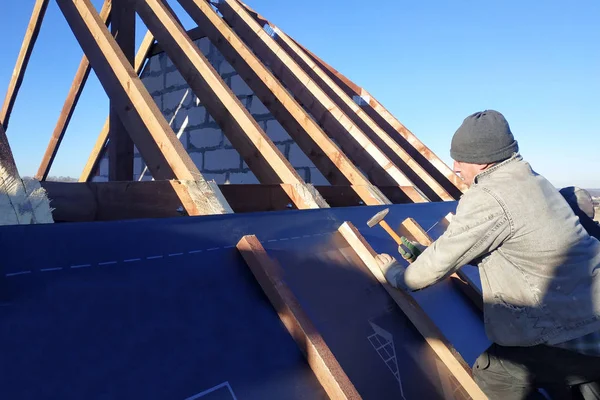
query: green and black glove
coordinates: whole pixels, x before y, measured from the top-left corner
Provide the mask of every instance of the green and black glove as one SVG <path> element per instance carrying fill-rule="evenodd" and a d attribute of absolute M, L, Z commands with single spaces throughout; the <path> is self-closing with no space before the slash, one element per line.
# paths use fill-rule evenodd
<path fill-rule="evenodd" d="M 402 257 L 410 263 L 414 262 L 422 252 L 424 250 L 423 246 L 416 242 L 412 242 L 405 237 L 401 236 L 402 245 L 398 246 L 398 251 Z"/>

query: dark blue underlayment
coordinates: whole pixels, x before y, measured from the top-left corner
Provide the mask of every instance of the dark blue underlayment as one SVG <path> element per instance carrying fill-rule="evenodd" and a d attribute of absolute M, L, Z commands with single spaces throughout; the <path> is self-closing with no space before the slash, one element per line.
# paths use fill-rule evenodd
<path fill-rule="evenodd" d="M 432 379 L 406 366 L 417 358 L 418 336 L 396 307 L 380 310 L 390 301 L 370 277 L 344 266 L 342 260 L 319 282 L 319 268 L 300 263 L 300 254 L 318 254 L 321 260 L 330 252 L 332 260 L 341 256 L 326 245 L 344 221 L 352 221 L 376 251 L 397 255 L 397 246 L 381 227 L 367 228 L 366 221 L 385 206 L 340 208 L 162 219 L 0 227 L 1 266 L 4 278 L 0 284 L 0 399 L 319 399 L 327 396 L 235 247 L 243 235 L 255 234 L 270 254 L 279 260 L 286 274 L 285 279 L 364 398 L 383 398 L 375 385 L 379 367 L 407 398 L 413 398 L 409 380 Z M 490 344 L 484 333 L 481 317 L 460 291 L 449 283 L 442 283 L 414 294 L 415 298 L 469 364 Z M 456 208 L 456 202 L 391 205 L 386 221 L 395 229 L 406 217 L 412 217 L 426 229 Z M 356 327 L 361 334 L 342 329 L 353 324 L 351 316 L 334 310 L 353 306 L 343 301 L 360 301 L 364 308 Z M 316 294 L 331 293 L 332 303 L 319 309 Z"/>

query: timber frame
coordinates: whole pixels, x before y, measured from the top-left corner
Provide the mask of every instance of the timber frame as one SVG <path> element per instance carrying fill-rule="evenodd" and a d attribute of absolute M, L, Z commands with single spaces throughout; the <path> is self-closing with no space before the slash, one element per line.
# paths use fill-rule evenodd
<path fill-rule="evenodd" d="M 55 0 L 84 53 L 35 178 L 46 190 L 58 221 L 102 220 L 185 215 L 199 215 L 257 211 L 458 200 L 466 188 L 462 180 L 364 89 L 354 83 L 240 0 L 176 0 L 199 27 L 185 31 L 177 16 L 164 0 L 105 0 L 100 11 L 95 10 L 90 0 Z M 254 185 L 219 185 L 204 178 L 156 105 L 140 78 L 147 60 L 164 51 L 261 184 Z M 77 183 L 45 182 L 92 68 L 110 99 L 110 111 Z M 208 38 L 332 186 L 316 186 L 306 183 L 242 104 L 194 43 L 199 38 Z M 50 0 L 36 0 L 31 17 L 0 114 L 0 121 L 5 131 Z M 134 182 L 132 169 L 134 144 L 138 149 L 154 180 L 150 182 Z M 109 182 L 92 182 L 101 158 L 109 154 Z M 136 53 L 134 48 L 136 13 L 149 29 Z M 5 166 L 16 169 L 8 143 L 10 131 L 0 161 Z M 162 202 L 145 198 L 144 193 L 161 193 Z"/>

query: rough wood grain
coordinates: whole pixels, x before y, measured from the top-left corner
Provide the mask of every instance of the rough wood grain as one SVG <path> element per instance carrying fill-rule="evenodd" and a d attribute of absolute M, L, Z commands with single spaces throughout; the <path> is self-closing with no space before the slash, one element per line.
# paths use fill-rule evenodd
<path fill-rule="evenodd" d="M 360 399 L 361 397 L 306 313 L 302 308 L 295 296 L 284 280 L 282 268 L 278 265 L 276 261 L 269 257 L 262 245 L 254 235 L 244 236 L 238 243 L 237 248 L 252 272 L 257 281 L 277 312 L 281 320 L 302 351 L 315 375 L 331 399 Z"/>

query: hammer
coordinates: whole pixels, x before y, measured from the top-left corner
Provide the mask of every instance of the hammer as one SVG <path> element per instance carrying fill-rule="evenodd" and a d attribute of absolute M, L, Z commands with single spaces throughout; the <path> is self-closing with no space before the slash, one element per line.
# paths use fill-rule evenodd
<path fill-rule="evenodd" d="M 376 214 L 367 221 L 367 225 L 371 228 L 377 224 L 379 224 L 382 228 L 386 230 L 389 235 L 396 241 L 398 245 L 403 245 L 402 241 L 400 237 L 387 223 L 384 219 L 389 212 L 389 207 Z"/>

